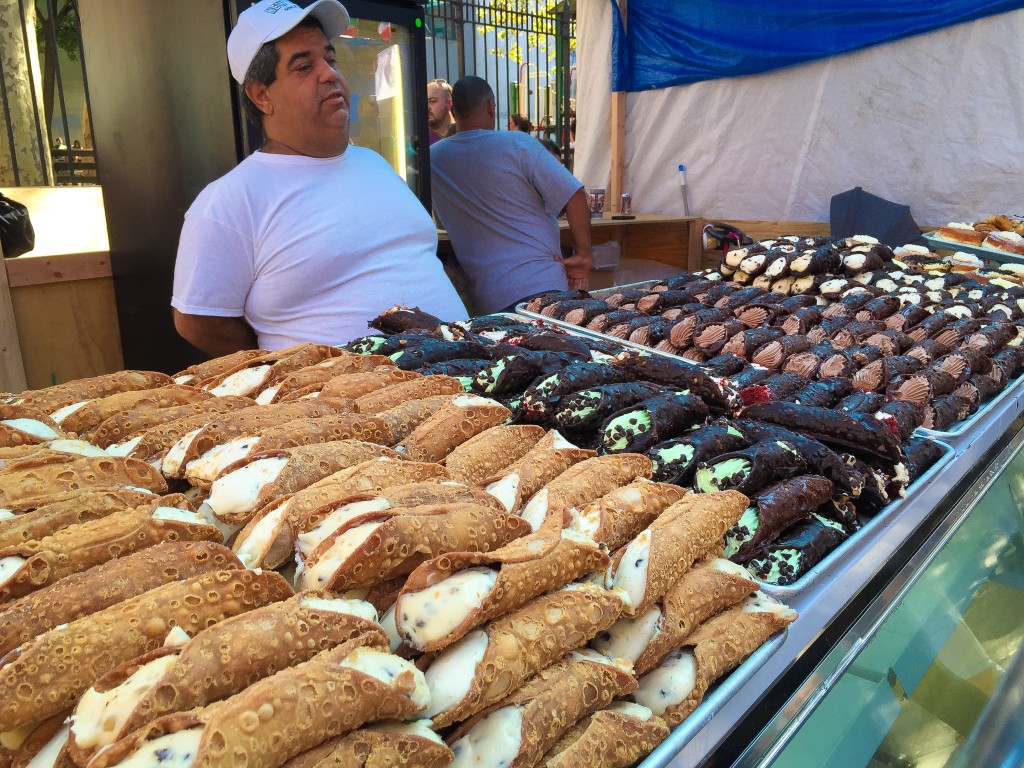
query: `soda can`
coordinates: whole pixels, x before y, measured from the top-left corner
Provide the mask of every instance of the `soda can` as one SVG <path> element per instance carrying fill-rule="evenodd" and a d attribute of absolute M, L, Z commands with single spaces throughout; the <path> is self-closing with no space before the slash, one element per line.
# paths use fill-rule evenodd
<path fill-rule="evenodd" d="M 632 199 L 631 195 L 627 193 L 623 193 L 621 196 L 621 213 L 623 214 L 630 215 L 632 212 Z"/>

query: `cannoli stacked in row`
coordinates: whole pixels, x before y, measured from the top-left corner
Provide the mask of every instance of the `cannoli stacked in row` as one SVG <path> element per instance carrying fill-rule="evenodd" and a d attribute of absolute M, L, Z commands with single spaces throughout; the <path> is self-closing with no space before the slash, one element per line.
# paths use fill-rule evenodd
<path fill-rule="evenodd" d="M 995 215 L 973 223 L 951 222 L 935 231 L 935 236 L 944 240 L 979 247 L 984 247 L 1020 255 L 1024 254 L 1024 219 L 1015 216 Z"/>

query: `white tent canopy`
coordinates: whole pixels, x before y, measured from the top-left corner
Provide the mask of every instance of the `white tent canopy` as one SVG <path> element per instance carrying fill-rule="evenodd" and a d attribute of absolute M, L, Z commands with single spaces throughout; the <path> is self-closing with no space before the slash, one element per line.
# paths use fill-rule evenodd
<path fill-rule="evenodd" d="M 626 95 L 625 190 L 634 195 L 634 211 L 680 215 L 683 211 L 677 166 L 686 163 L 691 213 L 714 219 L 828 222 L 831 196 L 856 186 L 909 207 L 919 225 L 938 225 L 954 220 L 975 220 L 990 213 L 1024 213 L 1024 64 L 1019 42 L 1024 38 L 1024 10 L 1018 10 L 847 54 L 758 75 L 715 80 Z M 576 175 L 586 186 L 608 186 L 611 167 L 610 149 L 612 10 L 607 0 L 589 0 L 578 4 L 578 60 Z"/>

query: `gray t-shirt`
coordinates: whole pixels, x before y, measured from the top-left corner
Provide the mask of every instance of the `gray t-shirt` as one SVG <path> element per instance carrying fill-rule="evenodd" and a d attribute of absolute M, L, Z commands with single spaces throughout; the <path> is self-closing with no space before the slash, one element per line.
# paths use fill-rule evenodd
<path fill-rule="evenodd" d="M 556 216 L 582 184 L 545 149 L 537 139 L 519 131 L 470 130 L 456 134 L 430 147 L 433 202 L 460 264 L 469 278 L 476 311 L 482 313 L 497 311 L 524 297 L 546 290 L 567 290 L 565 271 L 560 261 L 559 229 Z"/>

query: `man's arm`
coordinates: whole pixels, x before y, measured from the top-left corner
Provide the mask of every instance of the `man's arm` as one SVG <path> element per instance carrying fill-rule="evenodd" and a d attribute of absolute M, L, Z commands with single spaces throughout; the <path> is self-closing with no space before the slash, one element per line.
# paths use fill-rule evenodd
<path fill-rule="evenodd" d="M 580 187 L 566 203 L 565 211 L 574 246 L 574 255 L 563 260 L 570 289 L 586 289 L 592 264 L 591 229 L 590 212 L 584 189 Z"/>
<path fill-rule="evenodd" d="M 242 317 L 224 317 L 184 314 L 172 308 L 175 327 L 178 333 L 187 341 L 211 356 L 221 356 L 245 349 L 257 349 L 256 334 Z"/>

